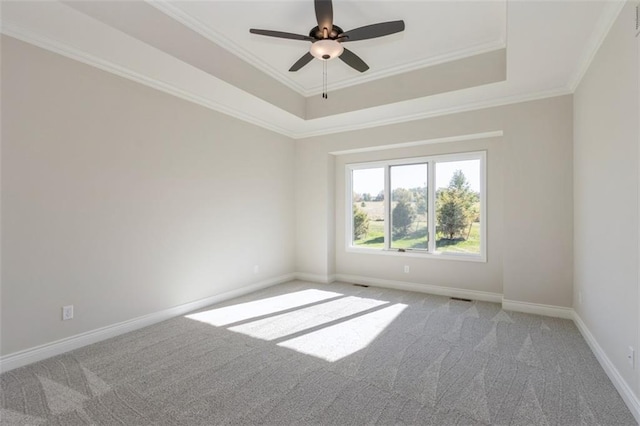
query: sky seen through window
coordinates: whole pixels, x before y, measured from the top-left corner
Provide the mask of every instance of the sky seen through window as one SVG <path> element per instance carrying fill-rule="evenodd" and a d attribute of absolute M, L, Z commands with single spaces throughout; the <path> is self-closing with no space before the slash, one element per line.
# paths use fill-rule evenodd
<path fill-rule="evenodd" d="M 462 170 L 473 192 L 480 192 L 480 161 L 476 160 L 466 160 L 464 161 L 438 162 L 436 165 L 436 188 L 443 188 L 448 186 L 453 175 L 456 170 Z M 378 168 L 353 170 L 353 191 L 359 194 L 368 193 L 374 196 L 384 190 L 384 168 Z M 400 187 L 405 188 L 411 188 L 415 187 L 415 182 L 424 182 L 426 185 L 426 176 L 416 167 L 401 167 L 394 170 L 392 186 L 392 190 Z"/>

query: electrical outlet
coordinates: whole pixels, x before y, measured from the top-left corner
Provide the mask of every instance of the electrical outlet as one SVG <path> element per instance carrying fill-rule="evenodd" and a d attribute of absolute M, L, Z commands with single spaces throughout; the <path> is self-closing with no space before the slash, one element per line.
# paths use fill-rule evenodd
<path fill-rule="evenodd" d="M 256 274 L 258 274 L 259 270 L 259 265 L 254 265 L 253 269 L 253 273 Z"/>
<path fill-rule="evenodd" d="M 69 320 L 73 319 L 74 314 L 73 311 L 73 305 L 69 305 L 67 306 L 63 306 L 62 309 L 62 320 Z"/>
<path fill-rule="evenodd" d="M 410 271 L 410 267 L 409 265 L 405 265 L 404 268 L 404 273 L 409 273 Z"/>
<path fill-rule="evenodd" d="M 636 368 L 635 367 L 635 352 L 633 347 L 629 345 L 628 350 L 628 355 L 627 353 L 628 362 L 632 369 Z"/>

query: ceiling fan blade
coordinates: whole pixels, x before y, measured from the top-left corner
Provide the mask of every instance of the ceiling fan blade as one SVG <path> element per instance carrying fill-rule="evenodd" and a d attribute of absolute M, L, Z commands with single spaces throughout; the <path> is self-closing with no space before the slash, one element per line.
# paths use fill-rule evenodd
<path fill-rule="evenodd" d="M 268 30 L 256 29 L 249 29 L 250 33 L 260 35 L 281 38 L 297 40 L 310 41 L 315 41 L 314 39 L 308 36 L 301 35 L 285 32 Z"/>
<path fill-rule="evenodd" d="M 333 15 L 332 0 L 314 0 L 316 17 L 318 24 L 319 30 L 324 34 L 323 29 L 327 27 L 327 34 L 331 34 L 333 27 Z"/>
<path fill-rule="evenodd" d="M 405 25 L 403 20 L 396 21 L 392 21 L 374 24 L 361 27 L 342 33 L 339 39 L 340 42 L 346 42 L 370 39 L 384 36 L 404 31 Z"/>
<path fill-rule="evenodd" d="M 314 58 L 312 54 L 308 52 L 304 55 L 295 63 L 292 66 L 288 71 L 293 72 L 297 71 L 303 67 L 307 64 Z"/>
<path fill-rule="evenodd" d="M 369 67 L 361 58 L 351 51 L 345 48 L 343 52 L 339 57 L 345 63 L 358 71 L 363 72 L 368 71 Z"/>

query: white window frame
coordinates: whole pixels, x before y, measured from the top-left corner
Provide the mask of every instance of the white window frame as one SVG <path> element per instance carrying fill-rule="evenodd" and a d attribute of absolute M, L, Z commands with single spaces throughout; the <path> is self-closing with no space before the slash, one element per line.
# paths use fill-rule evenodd
<path fill-rule="evenodd" d="M 398 256 L 482 262 L 487 262 L 487 218 L 486 157 L 486 150 L 460 153 L 408 158 L 360 163 L 345 164 L 345 209 L 346 217 L 345 238 L 346 252 Z M 476 254 L 441 252 L 436 252 L 435 190 L 435 166 L 439 162 L 464 161 L 467 160 L 480 160 L 480 253 Z M 390 248 L 390 223 L 391 219 L 390 204 L 390 167 L 400 165 L 423 164 L 427 163 L 428 183 L 428 230 L 429 240 L 427 249 L 406 249 L 402 250 Z M 352 171 L 371 168 L 384 168 L 384 199 L 385 219 L 384 234 L 385 248 L 370 248 L 353 245 L 353 208 Z"/>

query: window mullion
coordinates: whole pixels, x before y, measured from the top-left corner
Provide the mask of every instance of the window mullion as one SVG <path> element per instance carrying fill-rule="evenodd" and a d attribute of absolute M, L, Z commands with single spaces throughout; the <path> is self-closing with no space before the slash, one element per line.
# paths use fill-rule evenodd
<path fill-rule="evenodd" d="M 391 205 L 390 198 L 391 200 L 390 179 L 390 166 L 386 165 L 384 169 L 385 171 L 384 198 L 385 219 L 384 236 L 384 249 L 390 249 L 391 241 L 391 234 L 390 230 L 392 226 L 391 221 Z"/>
<path fill-rule="evenodd" d="M 345 224 L 346 228 L 346 235 L 347 247 L 352 247 L 355 245 L 353 229 L 354 218 L 353 199 L 353 169 L 347 168 L 345 179 L 346 179 L 347 185 L 348 190 L 346 191 L 345 204 L 347 215 L 349 219 Z"/>
<path fill-rule="evenodd" d="M 432 160 L 428 162 L 428 182 L 427 186 L 428 198 L 428 231 L 429 235 L 428 246 L 428 251 L 432 253 L 435 252 L 436 246 L 435 200 L 435 189 L 436 185 L 435 176 L 435 161 Z"/>

